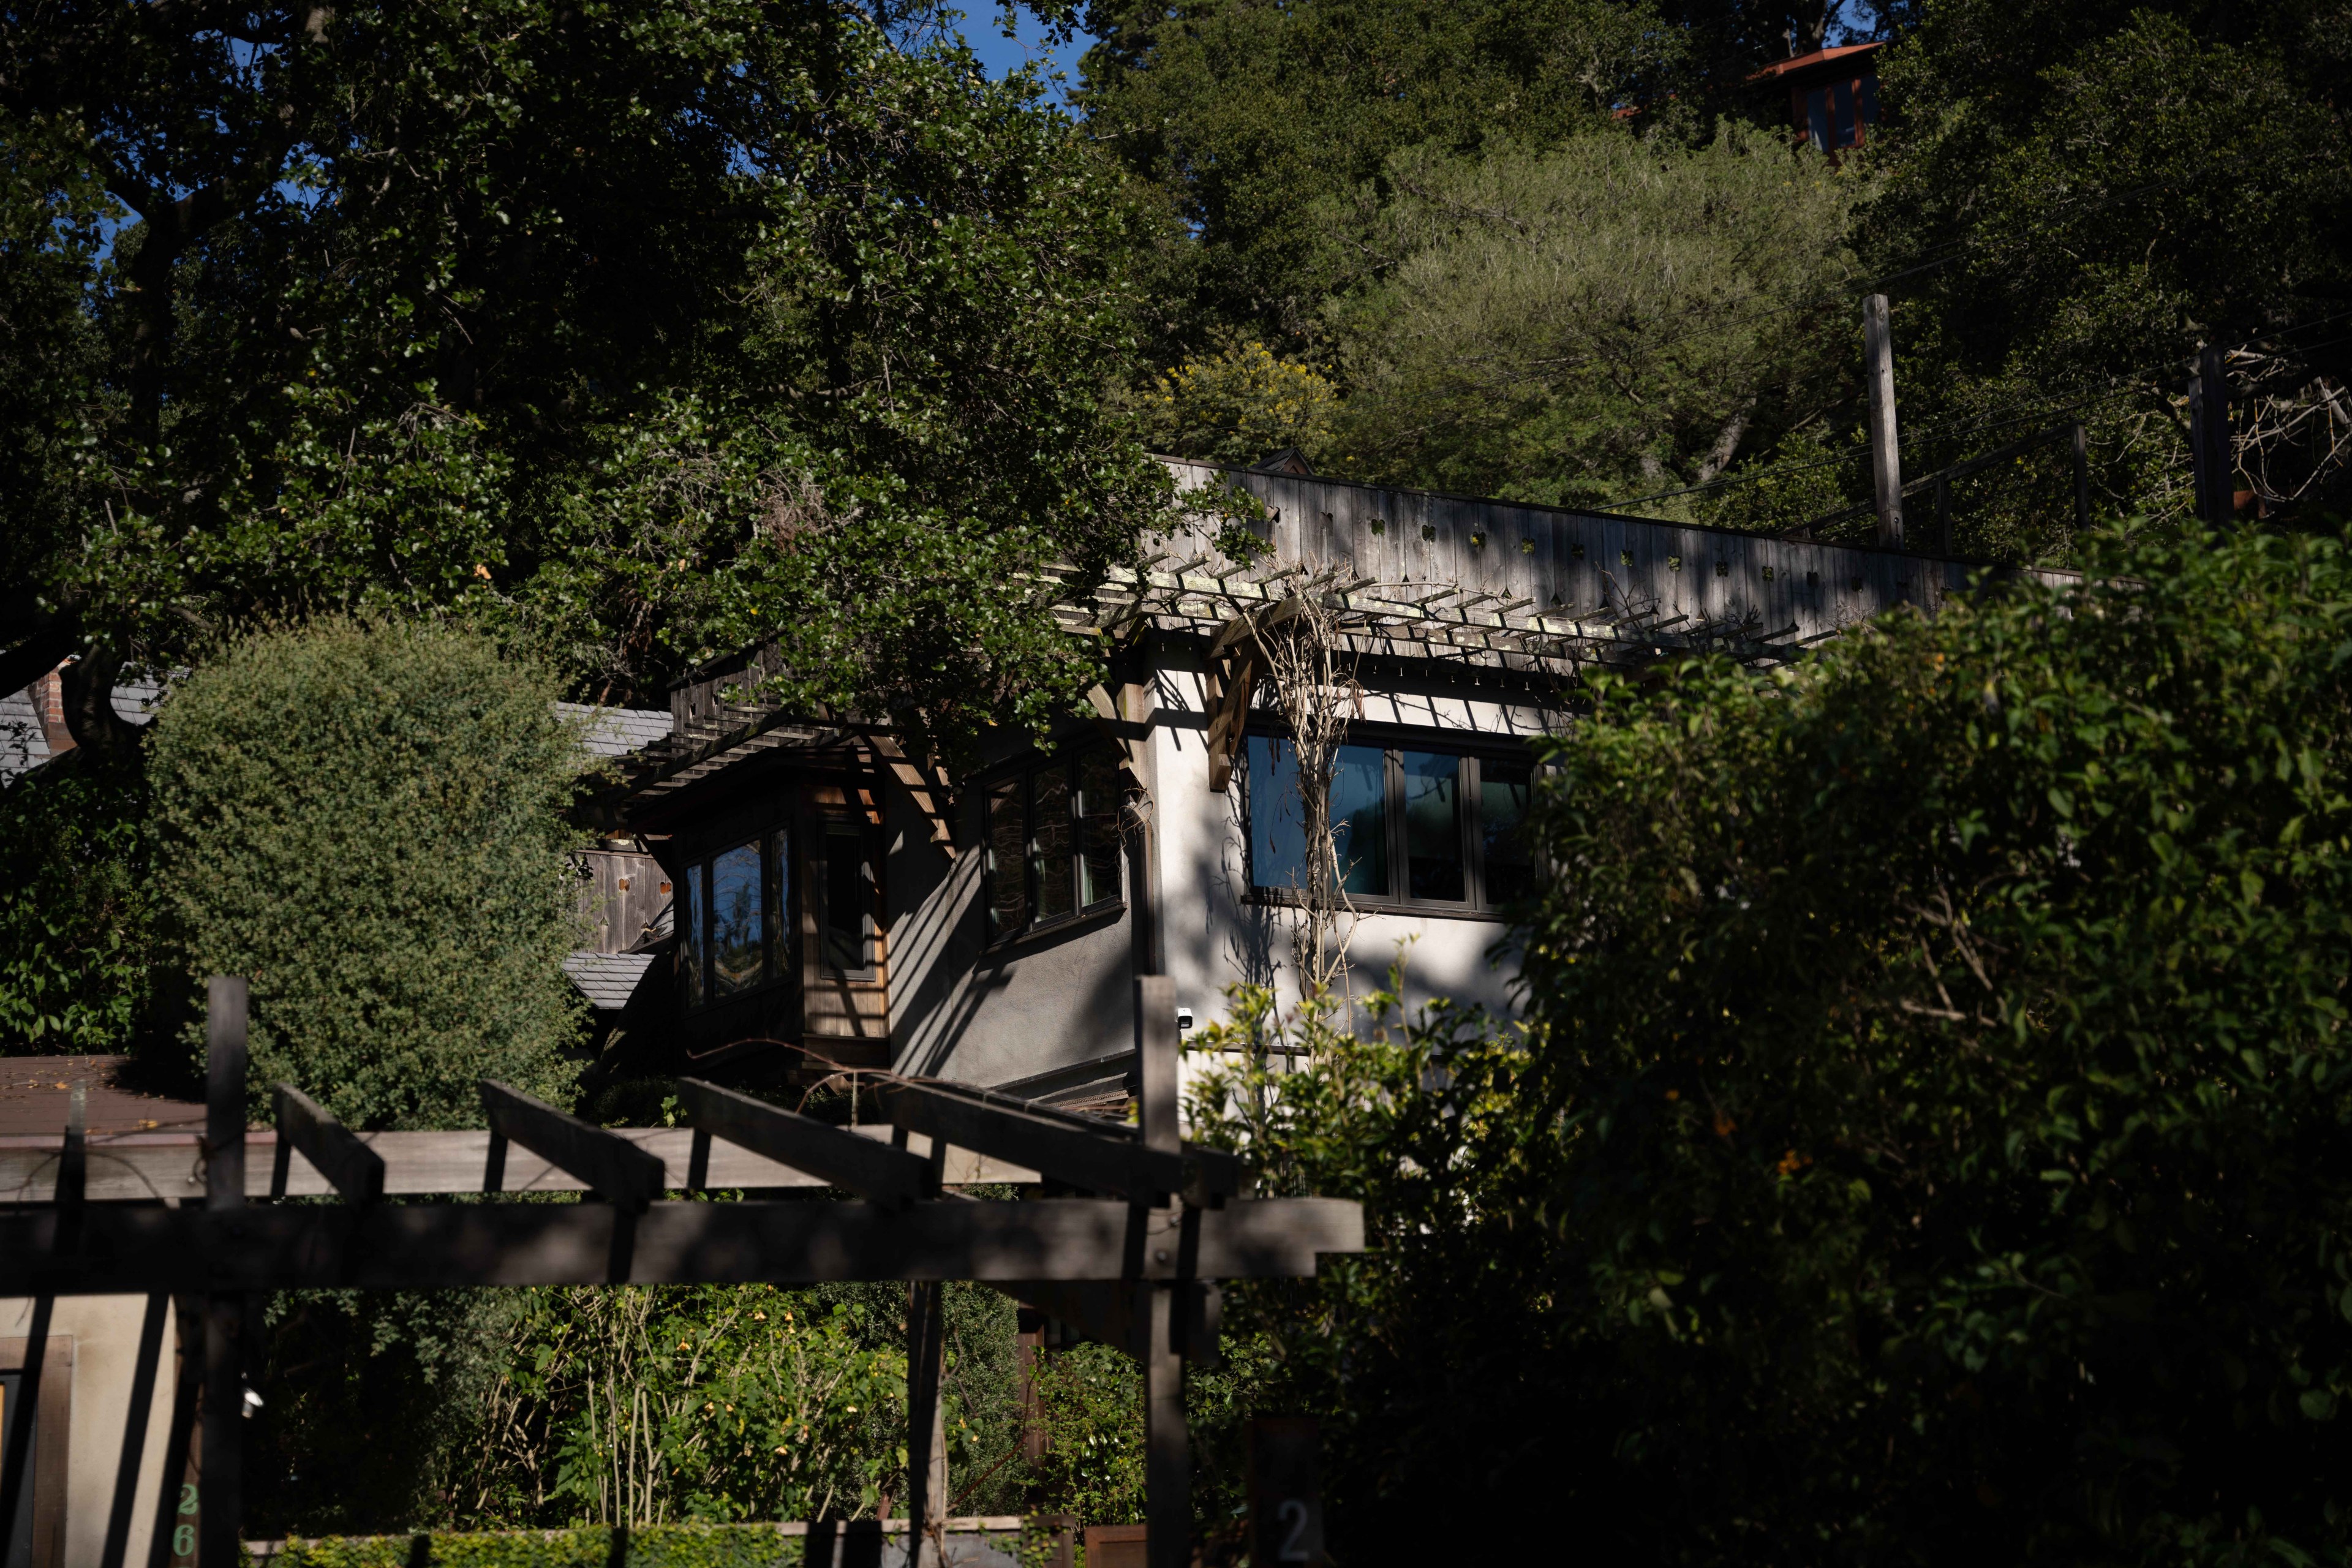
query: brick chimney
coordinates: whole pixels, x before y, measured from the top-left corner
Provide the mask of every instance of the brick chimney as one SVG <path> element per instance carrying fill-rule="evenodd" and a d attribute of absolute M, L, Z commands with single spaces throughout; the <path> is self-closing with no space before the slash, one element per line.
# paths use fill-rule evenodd
<path fill-rule="evenodd" d="M 65 721 L 61 674 L 66 663 L 61 663 L 57 668 L 37 679 L 30 688 L 30 695 L 40 721 L 51 756 L 58 755 L 74 748 L 77 743 Z"/>

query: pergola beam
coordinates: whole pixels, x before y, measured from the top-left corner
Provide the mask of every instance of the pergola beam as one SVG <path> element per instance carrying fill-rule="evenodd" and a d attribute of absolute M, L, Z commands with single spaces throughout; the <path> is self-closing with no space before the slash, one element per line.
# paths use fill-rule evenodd
<path fill-rule="evenodd" d="M 965 1279 L 982 1281 L 1312 1277 L 1318 1254 L 1362 1250 L 1361 1207 L 1347 1199 L 1234 1199 L 1219 1209 L 1152 1209 L 1117 1199 L 932 1200 L 898 1208 L 863 1201 L 660 1202 L 632 1216 L 606 1203 L 270 1205 L 217 1213 L 143 1205 L 88 1205 L 70 1217 L 53 1206 L 0 1213 L 0 1296 L 344 1288 L 413 1289 L 604 1283 L 814 1283 L 859 1280 Z M 632 1224 L 625 1271 L 614 1273 L 616 1224 Z"/>

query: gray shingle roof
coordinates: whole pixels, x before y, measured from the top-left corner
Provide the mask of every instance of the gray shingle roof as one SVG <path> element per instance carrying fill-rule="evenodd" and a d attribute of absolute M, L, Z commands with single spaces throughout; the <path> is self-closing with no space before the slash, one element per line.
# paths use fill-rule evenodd
<path fill-rule="evenodd" d="M 0 699 L 0 782 L 13 778 L 48 760 L 49 749 L 29 688 Z"/>
<path fill-rule="evenodd" d="M 671 734 L 671 715 L 667 710 L 603 708 L 579 703 L 558 703 L 558 710 L 567 718 L 588 721 L 586 745 L 591 753 L 601 757 L 627 755 Z"/>
<path fill-rule="evenodd" d="M 653 963 L 652 954 L 607 954 L 576 951 L 565 959 L 563 967 L 567 975 L 597 1011 L 619 1011 L 625 1006 Z"/>

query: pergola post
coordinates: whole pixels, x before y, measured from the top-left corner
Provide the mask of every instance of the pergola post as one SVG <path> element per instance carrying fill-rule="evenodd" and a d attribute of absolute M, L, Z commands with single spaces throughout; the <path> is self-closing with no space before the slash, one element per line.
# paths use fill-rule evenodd
<path fill-rule="evenodd" d="M 908 1487 L 907 1509 L 908 1568 L 937 1568 L 944 1563 L 944 1530 L 947 1506 L 948 1469 L 941 1384 L 945 1337 L 943 1281 L 916 1281 L 909 1284 L 908 1323 Z"/>
<path fill-rule="evenodd" d="M 206 1297 L 199 1568 L 239 1568 L 242 1516 L 244 1293 L 216 1290 Z M 207 1058 L 206 1210 L 225 1216 L 245 1207 L 248 984 L 243 977 L 214 976 L 208 984 Z M 233 1228 L 236 1221 L 225 1218 L 220 1223 Z"/>
<path fill-rule="evenodd" d="M 1147 1558 L 1150 1568 L 1186 1568 L 1191 1559 L 1191 1461 L 1183 1392 L 1183 1356 L 1174 1306 L 1185 1281 L 1162 1279 L 1139 1285 L 1136 1316 L 1137 1352 L 1144 1375 L 1146 1404 Z M 1172 979 L 1162 974 L 1138 977 L 1135 985 L 1140 1133 L 1146 1150 L 1180 1152 L 1178 1033 Z"/>

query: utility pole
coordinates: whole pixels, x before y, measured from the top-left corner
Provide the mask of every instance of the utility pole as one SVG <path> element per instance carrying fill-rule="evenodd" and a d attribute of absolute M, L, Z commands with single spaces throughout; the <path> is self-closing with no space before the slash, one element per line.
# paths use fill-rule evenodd
<path fill-rule="evenodd" d="M 1865 298 L 1864 318 L 1869 402 L 1869 423 L 1878 521 L 1877 543 L 1883 547 L 1901 548 L 1904 535 L 1896 409 L 1888 301 L 1882 293 Z"/>
<path fill-rule="evenodd" d="M 2201 349 L 2189 388 L 2190 438 L 2196 515 L 2217 528 L 2230 522 L 2234 510 L 2232 454 L 2229 426 L 2229 403 L 2222 352 L 2219 345 L 2208 343 Z"/>

